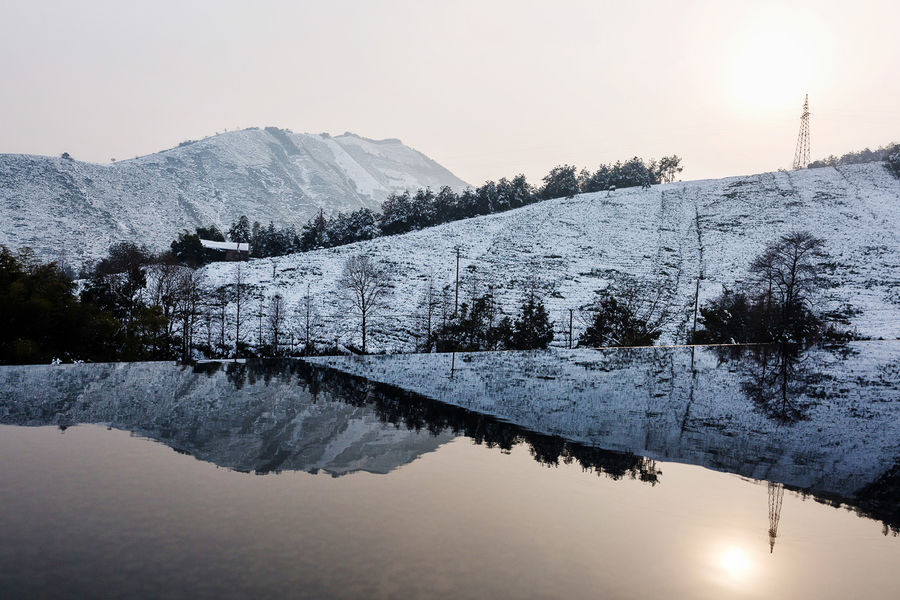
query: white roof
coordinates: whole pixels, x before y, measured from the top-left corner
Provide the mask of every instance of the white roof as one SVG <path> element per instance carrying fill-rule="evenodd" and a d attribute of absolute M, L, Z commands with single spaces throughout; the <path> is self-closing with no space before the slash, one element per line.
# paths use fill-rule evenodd
<path fill-rule="evenodd" d="M 201 244 L 205 248 L 220 250 L 228 250 L 249 252 L 249 243 L 223 242 L 200 239 Z"/>

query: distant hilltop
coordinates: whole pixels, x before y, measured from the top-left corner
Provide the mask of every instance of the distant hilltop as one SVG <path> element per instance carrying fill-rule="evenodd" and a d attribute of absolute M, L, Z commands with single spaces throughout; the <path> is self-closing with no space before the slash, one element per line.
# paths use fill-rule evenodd
<path fill-rule="evenodd" d="M 213 224 L 225 229 L 242 214 L 259 221 L 301 225 L 322 209 L 327 214 L 364 208 L 377 210 L 389 194 L 429 186 L 436 189 L 446 185 L 459 191 L 468 185 L 434 160 L 394 139 L 372 140 L 348 132 L 338 136 L 296 133 L 268 126 L 229 132 L 198 140 L 188 140 L 171 149 L 106 165 L 78 161 L 67 155 L 56 157 L 10 154 L 0 155 L 0 243 L 13 248 L 28 246 L 44 259 L 62 259 L 75 264 L 104 255 L 110 244 L 126 240 L 145 244 L 156 250 L 164 249 L 180 230 Z"/>

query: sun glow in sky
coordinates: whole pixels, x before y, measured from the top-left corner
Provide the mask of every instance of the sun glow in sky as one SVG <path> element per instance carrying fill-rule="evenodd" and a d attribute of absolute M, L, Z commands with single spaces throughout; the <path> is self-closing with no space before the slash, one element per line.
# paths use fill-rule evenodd
<path fill-rule="evenodd" d="M 817 60 L 817 54 L 808 50 L 813 44 L 798 31 L 791 31 L 779 25 L 770 28 L 747 31 L 737 39 L 731 54 L 728 69 L 731 81 L 732 101 L 739 109 L 759 119 L 766 119 L 787 111 L 797 112 L 802 99 L 812 83 Z"/>
<path fill-rule="evenodd" d="M 80 159 L 103 163 L 167 149 L 182 141 L 247 126 L 277 126 L 310 133 L 351 131 L 372 138 L 395 137 L 427 154 L 472 184 L 524 172 L 535 183 L 555 165 L 566 163 L 591 167 L 637 155 L 649 158 L 676 153 L 683 157 L 687 179 L 747 174 L 790 166 L 804 94 L 810 94 L 813 159 L 900 140 L 900 78 L 894 77 L 900 57 L 896 26 L 900 19 L 900 3 L 895 0 L 699 1 L 648 0 L 639 3 L 587 0 L 548 2 L 459 0 L 307 1 L 176 0 L 134 1 L 4 0 L 0 5 L 0 152 L 57 155 L 65 151 Z"/>

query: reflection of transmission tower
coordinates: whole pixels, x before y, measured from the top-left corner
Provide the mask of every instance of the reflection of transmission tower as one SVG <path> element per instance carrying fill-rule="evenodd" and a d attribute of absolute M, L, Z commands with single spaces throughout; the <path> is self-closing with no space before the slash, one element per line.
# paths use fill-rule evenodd
<path fill-rule="evenodd" d="M 802 169 L 807 168 L 810 162 L 810 139 L 808 94 L 807 93 L 804 103 L 801 118 L 801 124 L 797 142 L 793 164 L 793 169 Z"/>
<path fill-rule="evenodd" d="M 783 484 L 768 482 L 768 489 L 769 519 L 769 530 L 768 530 L 770 546 L 770 553 L 773 553 L 776 538 L 782 504 L 784 489 Z"/>

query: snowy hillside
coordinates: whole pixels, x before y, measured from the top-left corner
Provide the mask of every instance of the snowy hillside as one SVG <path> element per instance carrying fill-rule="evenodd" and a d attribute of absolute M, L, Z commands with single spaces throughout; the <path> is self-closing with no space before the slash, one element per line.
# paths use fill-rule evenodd
<path fill-rule="evenodd" d="M 433 160 L 393 139 L 374 141 L 348 133 L 338 136 L 297 134 L 273 128 L 228 132 L 148 156 L 102 165 L 59 158 L 22 155 L 0 155 L 0 243 L 15 248 L 28 245 L 46 259 L 64 258 L 73 263 L 104 254 L 111 242 L 123 240 L 145 243 L 155 250 L 165 249 L 178 231 L 210 223 L 226 229 L 241 214 L 265 223 L 301 225 L 321 208 L 328 214 L 366 207 L 376 210 L 390 193 L 430 186 L 436 189 L 446 184 L 458 190 L 467 185 Z"/>
<path fill-rule="evenodd" d="M 774 354 L 763 361 L 748 355 L 726 358 L 714 348 L 660 348 L 463 353 L 349 357 L 318 357 L 305 360 L 514 423 L 528 430 L 603 448 L 634 453 L 658 460 L 683 462 L 781 483 L 819 494 L 849 498 L 894 466 L 900 454 L 900 342 L 855 342 L 842 351 L 815 349 L 792 364 L 786 382 L 770 375 L 776 363 Z M 776 412 L 796 409 L 795 419 L 786 423 L 761 409 L 761 398 Z"/>
<path fill-rule="evenodd" d="M 389 305 L 374 325 L 370 339 L 371 349 L 412 351 L 415 337 L 417 304 L 430 276 L 438 289 L 454 283 L 456 245 L 462 248 L 460 301 L 471 298 L 473 287 L 480 295 L 492 284 L 500 306 L 508 312 L 516 311 L 533 277 L 557 326 L 557 343 L 562 343 L 570 309 L 574 310 L 575 337 L 584 327 L 588 313 L 583 309 L 603 287 L 625 275 L 633 275 L 665 288 L 672 304 L 684 308 L 659 343 L 684 342 L 699 277 L 701 303 L 746 277 L 748 264 L 768 243 L 791 230 L 808 230 L 824 239 L 832 260 L 820 268 L 826 284 L 821 308 L 854 313 L 852 324 L 862 336 L 900 338 L 900 183 L 879 163 L 864 164 L 660 185 L 647 190 L 634 188 L 547 201 L 503 213 L 454 222 L 421 231 L 309 253 L 253 261 L 240 266 L 260 297 L 279 293 L 294 307 L 309 288 L 321 318 L 320 340 L 359 344 L 358 320 L 341 305 L 338 281 L 344 261 L 361 252 L 386 263 L 394 281 Z M 203 270 L 210 287 L 234 282 L 235 263 L 217 263 Z M 243 340 L 255 343 L 255 330 Z"/>

